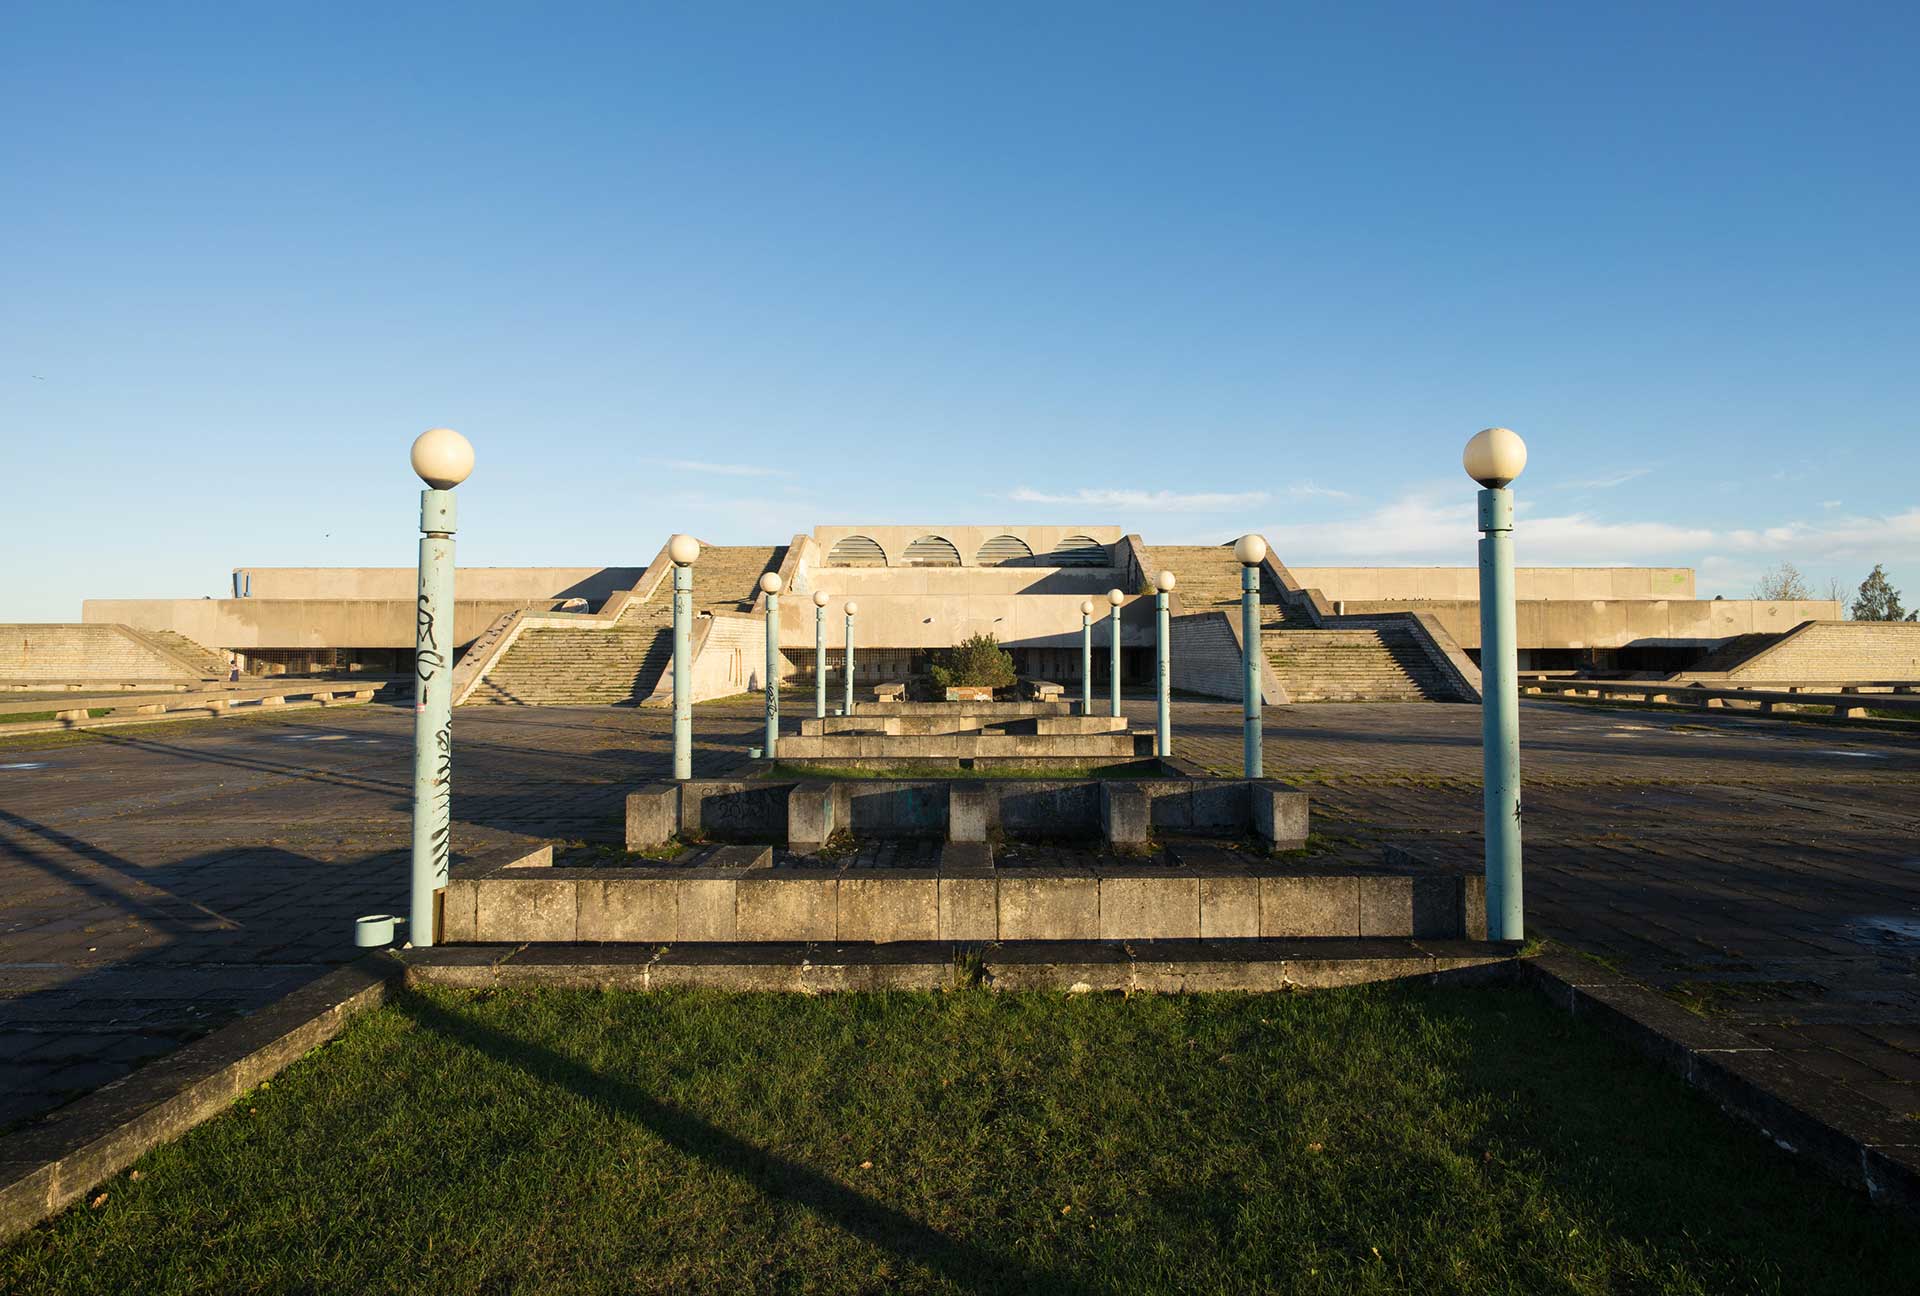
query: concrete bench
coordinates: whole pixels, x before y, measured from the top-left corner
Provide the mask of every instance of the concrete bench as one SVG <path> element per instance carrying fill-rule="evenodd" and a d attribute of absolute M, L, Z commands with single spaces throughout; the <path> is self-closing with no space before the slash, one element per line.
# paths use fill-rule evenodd
<path fill-rule="evenodd" d="M 902 683 L 884 683 L 874 686 L 874 697 L 876 701 L 900 701 L 904 699 L 906 685 Z"/>
<path fill-rule="evenodd" d="M 1052 700 L 1062 698 L 1065 693 L 1064 686 L 1054 682 L 1043 680 L 1026 680 L 1025 685 L 1028 697 L 1038 700 Z"/>
<path fill-rule="evenodd" d="M 290 699 L 303 699 L 322 706 L 370 702 L 377 691 L 377 684 L 346 681 L 305 681 L 296 683 L 242 686 L 238 688 L 164 693 L 125 693 L 84 697 L 62 697 L 56 704 L 38 709 L 53 710 L 55 723 L 68 726 L 104 721 L 91 715 L 94 710 L 106 711 L 110 720 L 124 715 L 147 716 L 181 712 L 203 712 L 219 715 L 238 709 L 284 707 Z M 46 721 L 0 726 L 0 730 L 14 731 L 47 726 Z"/>

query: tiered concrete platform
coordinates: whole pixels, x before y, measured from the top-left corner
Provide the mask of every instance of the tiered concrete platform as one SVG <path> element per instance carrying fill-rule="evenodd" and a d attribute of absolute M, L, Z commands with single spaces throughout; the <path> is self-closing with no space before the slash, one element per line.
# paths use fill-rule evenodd
<path fill-rule="evenodd" d="M 859 703 L 852 714 L 802 719 L 800 736 L 781 738 L 777 755 L 783 764 L 799 762 L 821 769 L 859 768 L 896 763 L 957 765 L 983 761 L 1010 768 L 1023 762 L 1035 765 L 1092 764 L 1152 757 L 1154 744 L 1152 731 L 1131 731 L 1125 717 L 1076 713 L 1075 703 L 1057 700 L 934 702 L 879 701 Z"/>

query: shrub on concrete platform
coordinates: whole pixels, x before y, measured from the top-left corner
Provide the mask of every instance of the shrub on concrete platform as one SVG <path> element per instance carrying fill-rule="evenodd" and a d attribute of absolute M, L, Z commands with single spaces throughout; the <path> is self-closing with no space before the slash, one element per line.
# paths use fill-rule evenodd
<path fill-rule="evenodd" d="M 940 691 L 957 686 L 974 686 L 1000 688 L 1012 686 L 1016 677 L 1011 655 L 999 646 L 991 632 L 965 638 L 957 647 L 942 651 L 930 672 L 934 685 Z"/>

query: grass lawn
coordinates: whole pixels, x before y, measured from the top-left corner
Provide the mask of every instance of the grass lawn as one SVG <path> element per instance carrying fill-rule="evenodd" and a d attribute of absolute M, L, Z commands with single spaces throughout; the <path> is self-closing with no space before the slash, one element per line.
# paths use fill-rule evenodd
<path fill-rule="evenodd" d="M 99 1207 L 81 1206 L 0 1251 L 0 1289 L 11 1293 L 246 1291 L 617 1292 L 1885 1292 L 1914 1290 L 1914 1228 L 1807 1171 L 1611 1041 L 1588 1033 L 1525 991 L 1376 988 L 1293 996 L 777 995 L 414 992 L 351 1025 L 341 1038 L 112 1184 Z"/>

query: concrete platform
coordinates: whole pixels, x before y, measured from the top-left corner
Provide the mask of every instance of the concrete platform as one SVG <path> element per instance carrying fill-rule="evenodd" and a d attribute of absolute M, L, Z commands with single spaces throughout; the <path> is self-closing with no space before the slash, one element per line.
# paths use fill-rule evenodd
<path fill-rule="evenodd" d="M 984 845 L 956 844 L 931 867 L 864 868 L 791 856 L 775 867 L 770 848 L 728 847 L 693 852 L 684 862 L 571 867 L 502 859 L 456 866 L 446 891 L 444 939 L 449 943 L 652 943 L 697 941 L 906 943 L 932 941 L 1166 940 L 1377 937 L 1479 939 L 1485 935 L 1484 884 L 1479 873 L 1407 868 L 1314 868 L 1213 850 L 1204 863 L 1185 863 L 1176 851 L 1138 864 L 1112 858 L 1093 865 L 995 867 Z"/>
<path fill-rule="evenodd" d="M 639 991 L 695 986 L 733 990 L 815 993 L 900 989 L 929 991 L 977 986 L 999 990 L 1178 993 L 1208 991 L 1265 992 L 1336 987 L 1407 978 L 1443 979 L 1461 984 L 1510 977 L 1519 948 L 1492 942 L 1396 939 L 1251 939 L 1247 940 L 1087 941 L 1034 942 L 1017 945 L 932 942 L 886 945 L 812 941 L 780 944 L 688 943 L 647 946 L 571 944 L 442 946 L 405 952 L 408 982 L 468 989 L 540 986 Z"/>

